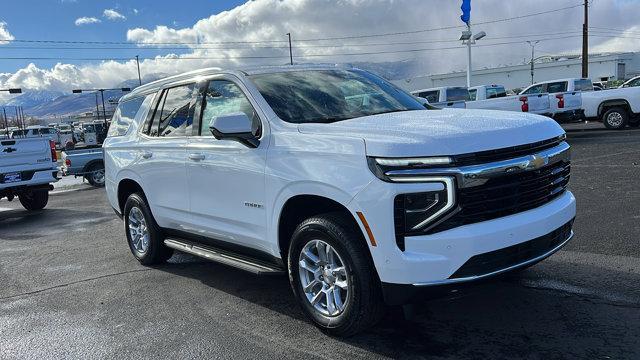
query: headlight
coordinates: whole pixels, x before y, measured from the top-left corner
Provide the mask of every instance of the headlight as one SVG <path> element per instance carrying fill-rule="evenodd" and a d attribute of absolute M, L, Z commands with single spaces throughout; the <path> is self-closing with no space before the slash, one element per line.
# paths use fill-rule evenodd
<path fill-rule="evenodd" d="M 404 237 L 407 236 L 424 234 L 455 207 L 455 202 L 454 179 L 449 177 L 432 177 L 427 180 L 441 186 L 440 189 L 426 192 L 401 194 L 397 195 L 394 201 L 394 218 L 396 234 L 396 240 L 399 248 L 404 251 Z"/>
<path fill-rule="evenodd" d="M 379 178 L 385 181 L 394 182 L 424 182 L 422 178 L 418 178 L 409 176 L 400 178 L 391 178 L 384 174 L 390 170 L 402 170 L 428 168 L 443 168 L 450 167 L 453 163 L 453 158 L 446 156 L 438 156 L 434 157 L 399 158 L 388 158 L 368 157 L 368 164 L 371 171 Z"/>

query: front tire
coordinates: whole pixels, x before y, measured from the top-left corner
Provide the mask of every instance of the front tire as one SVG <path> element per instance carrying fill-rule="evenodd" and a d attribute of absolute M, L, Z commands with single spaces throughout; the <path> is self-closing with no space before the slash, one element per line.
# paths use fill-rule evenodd
<path fill-rule="evenodd" d="M 301 223 L 294 232 L 289 248 L 288 259 L 289 279 L 294 293 L 307 317 L 324 332 L 336 336 L 350 336 L 376 324 L 383 315 L 384 307 L 379 280 L 375 269 L 368 253 L 369 250 L 359 229 L 341 214 L 331 213 L 310 218 Z"/>
<path fill-rule="evenodd" d="M 124 223 L 125 231 L 130 250 L 136 259 L 143 265 L 151 265 L 163 263 L 171 257 L 173 253 L 173 249 L 169 248 L 164 245 L 164 237 L 159 227 L 152 216 L 149 208 L 144 197 L 138 193 L 134 193 L 128 197 L 124 209 Z"/>
<path fill-rule="evenodd" d="M 627 112 L 624 108 L 620 107 L 616 107 L 608 110 L 604 113 L 603 118 L 603 122 L 606 128 L 615 130 L 622 129 L 627 125 L 628 121 L 628 117 L 629 117 Z"/>
<path fill-rule="evenodd" d="M 25 209 L 29 211 L 35 211 L 43 209 L 47 205 L 49 197 L 49 193 L 46 189 L 44 190 L 28 190 L 18 196 L 20 202 Z"/>

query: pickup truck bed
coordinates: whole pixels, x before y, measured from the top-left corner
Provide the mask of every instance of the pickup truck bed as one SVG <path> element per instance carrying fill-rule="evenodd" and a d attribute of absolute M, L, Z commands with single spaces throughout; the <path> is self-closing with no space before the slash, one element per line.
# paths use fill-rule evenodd
<path fill-rule="evenodd" d="M 104 186 L 104 170 L 103 151 L 101 147 L 96 148 L 82 149 L 75 150 L 62 151 L 62 158 L 63 162 L 62 171 L 64 175 L 68 175 L 81 176 L 87 179 L 91 185 L 98 187 Z"/>

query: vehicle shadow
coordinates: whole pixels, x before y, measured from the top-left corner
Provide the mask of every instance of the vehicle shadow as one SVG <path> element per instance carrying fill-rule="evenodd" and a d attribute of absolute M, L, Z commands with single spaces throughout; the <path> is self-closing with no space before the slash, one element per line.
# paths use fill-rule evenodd
<path fill-rule="evenodd" d="M 24 240 L 35 239 L 57 233 L 67 232 L 69 229 L 78 230 L 116 219 L 114 215 L 97 211 L 83 210 L 77 210 L 65 208 L 47 208 L 37 211 L 29 211 L 22 209 L 5 210 L 0 212 L 0 239 L 5 240 Z"/>
<path fill-rule="evenodd" d="M 340 343 L 349 347 L 387 357 L 518 358 L 539 356 L 544 353 L 543 358 L 592 357 L 597 354 L 624 354 L 640 333 L 638 329 L 631 329 L 632 321 L 618 322 L 612 319 L 629 316 L 628 309 L 600 304 L 547 290 L 535 289 L 522 285 L 522 277 L 535 270 L 527 270 L 523 274 L 504 277 L 487 283 L 462 297 L 425 301 L 412 306 L 413 313 L 409 321 L 404 318 L 402 308 L 389 308 L 385 316 L 377 326 L 361 334 L 346 339 L 327 337 L 325 341 Z M 258 276 L 217 264 L 186 257 L 184 261 L 172 258 L 171 263 L 156 268 L 176 275 L 198 280 L 205 285 L 297 320 L 306 321 L 293 296 L 286 276 Z M 305 348 L 305 335 L 300 334 L 300 346 Z"/>

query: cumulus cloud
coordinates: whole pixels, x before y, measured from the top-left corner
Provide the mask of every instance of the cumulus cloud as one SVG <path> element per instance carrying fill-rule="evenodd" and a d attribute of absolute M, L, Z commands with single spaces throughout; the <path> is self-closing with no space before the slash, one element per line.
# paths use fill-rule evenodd
<path fill-rule="evenodd" d="M 9 43 L 8 42 L 7 40 L 13 40 L 15 39 L 13 35 L 11 34 L 7 28 L 7 23 L 5 22 L 0 21 L 0 45 L 5 44 Z"/>
<path fill-rule="evenodd" d="M 257 64 L 286 64 L 289 60 L 287 33 L 292 33 L 294 62 L 392 62 L 410 60 L 416 64 L 415 74 L 441 73 L 466 69 L 466 51 L 457 40 L 461 30 L 459 1 L 425 0 L 345 0 L 330 2 L 323 0 L 255 0 L 200 20 L 191 26 L 179 28 L 159 24 L 151 28 L 136 28 L 126 31 L 127 40 L 139 45 L 143 56 L 144 48 L 159 43 L 189 43 L 186 54 L 168 54 L 162 57 L 141 60 L 142 74 L 159 73 L 172 74 L 206 66 L 235 67 Z M 487 23 L 473 27 L 475 31 L 485 30 L 488 35 L 473 48 L 474 69 L 523 63 L 530 59 L 530 48 L 524 40 L 542 40 L 536 47 L 536 54 L 579 53 L 581 42 L 582 8 L 575 8 L 527 18 Z M 80 66 L 59 64 L 49 69 L 41 69 L 33 64 L 12 74 L 0 74 L 0 87 L 17 86 L 41 89 L 68 90 L 74 87 L 91 87 L 114 86 L 124 80 L 137 78 L 135 61 L 122 62 L 110 61 Z M 508 18 L 580 4 L 573 0 L 506 1 L 502 0 L 484 0 L 473 7 L 472 22 L 477 23 Z M 637 16 L 637 4 L 632 1 L 595 1 L 591 6 L 591 26 L 626 29 L 637 38 L 640 31 L 640 20 Z M 591 51 L 625 51 L 638 49 L 637 42 L 625 38 L 625 33 L 595 32 L 591 44 Z M 365 37 L 369 34 L 404 33 L 383 37 Z M 339 38 L 325 41 L 303 41 L 317 38 Z M 446 28 L 429 31 L 416 30 Z"/>
<path fill-rule="evenodd" d="M 124 15 L 113 9 L 105 9 L 103 12 L 103 16 L 108 19 L 113 21 L 120 20 L 126 20 L 126 18 Z"/>
<path fill-rule="evenodd" d="M 75 20 L 75 25 L 78 26 L 82 26 L 90 24 L 100 23 L 101 21 L 100 19 L 93 17 L 80 17 Z"/>

